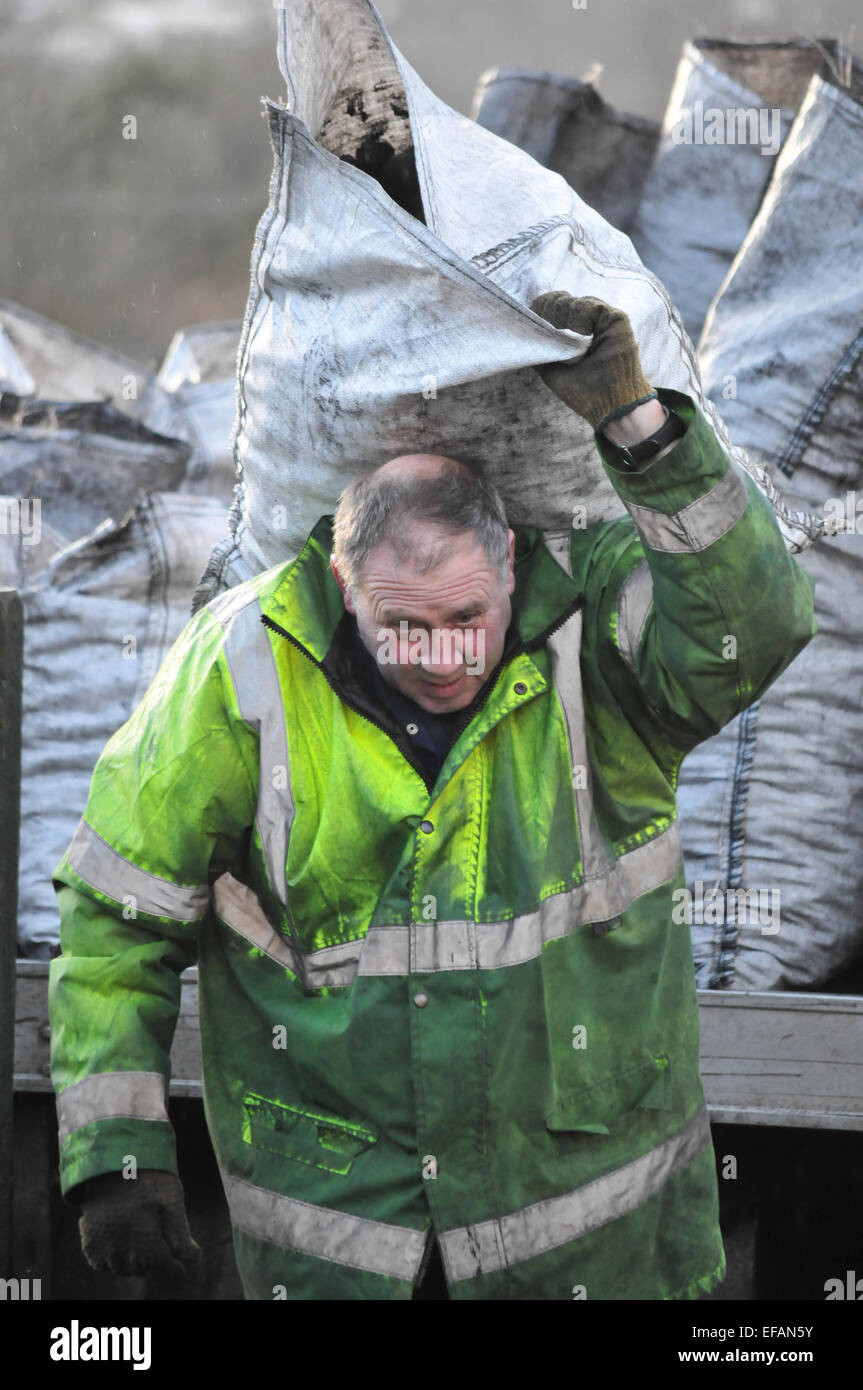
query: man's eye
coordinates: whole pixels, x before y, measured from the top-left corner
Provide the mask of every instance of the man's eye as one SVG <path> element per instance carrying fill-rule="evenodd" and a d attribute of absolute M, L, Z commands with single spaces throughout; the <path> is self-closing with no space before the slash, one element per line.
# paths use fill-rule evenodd
<path fill-rule="evenodd" d="M 457 615 L 457 621 L 460 623 L 466 623 L 472 621 L 480 615 L 476 611 L 472 611 Z"/>

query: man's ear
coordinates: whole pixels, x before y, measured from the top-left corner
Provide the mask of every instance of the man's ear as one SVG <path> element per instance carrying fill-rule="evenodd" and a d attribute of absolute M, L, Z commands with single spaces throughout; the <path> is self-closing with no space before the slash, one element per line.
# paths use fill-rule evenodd
<path fill-rule="evenodd" d="M 330 567 L 338 585 L 342 593 L 346 610 L 350 613 L 355 614 L 356 610 L 350 590 L 347 587 L 343 579 L 333 556 L 331 554 L 330 561 Z"/>
<path fill-rule="evenodd" d="M 510 528 L 508 531 L 509 549 L 509 572 L 507 584 L 507 595 L 512 594 L 515 587 L 514 566 L 515 534 Z"/>

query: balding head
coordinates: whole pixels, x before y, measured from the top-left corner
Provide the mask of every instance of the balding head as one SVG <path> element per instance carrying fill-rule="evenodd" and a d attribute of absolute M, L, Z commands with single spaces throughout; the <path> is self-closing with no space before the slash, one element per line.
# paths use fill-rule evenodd
<path fill-rule="evenodd" d="M 333 526 L 333 570 L 342 587 L 352 591 L 360 582 L 362 568 L 372 551 L 383 546 L 395 553 L 398 561 L 421 573 L 440 565 L 450 553 L 449 539 L 470 532 L 484 551 L 490 565 L 505 574 L 509 563 L 509 534 L 502 500 L 480 466 L 430 452 L 395 456 L 346 488 L 339 499 Z"/>
<path fill-rule="evenodd" d="M 446 456 L 430 453 L 416 453 L 398 456 L 377 467 L 368 477 L 407 479 L 434 476 L 439 476 L 448 464 L 462 466 L 459 461 Z"/>

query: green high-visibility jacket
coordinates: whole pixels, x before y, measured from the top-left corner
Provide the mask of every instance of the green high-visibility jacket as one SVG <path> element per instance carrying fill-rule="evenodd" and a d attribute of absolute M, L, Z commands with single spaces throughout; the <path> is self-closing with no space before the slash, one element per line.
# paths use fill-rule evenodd
<path fill-rule="evenodd" d="M 55 873 L 63 954 L 51 963 L 52 1077 L 58 1096 L 63 1191 L 127 1163 L 177 1172 L 166 1098 L 181 971 L 197 959 L 205 1109 L 231 1215 L 238 1264 L 247 1298 L 409 1298 L 436 1233 L 453 1299 L 644 1299 L 697 1297 L 724 1275 L 714 1156 L 698 1067 L 699 1024 L 690 937 L 671 894 L 684 885 L 674 793 L 683 756 L 764 691 L 815 633 L 811 580 L 786 549 L 772 510 L 750 479 L 729 461 L 691 398 L 666 390 L 659 397 L 684 417 L 688 431 L 669 455 L 629 472 L 599 436 L 601 459 L 629 515 L 573 531 L 560 546 L 518 525 L 512 623 L 505 655 L 431 785 L 407 735 L 358 683 L 344 602 L 329 568 L 332 518 L 322 517 L 298 557 L 216 597 L 188 621 L 136 711 L 108 742 L 95 769 L 85 813 Z"/>

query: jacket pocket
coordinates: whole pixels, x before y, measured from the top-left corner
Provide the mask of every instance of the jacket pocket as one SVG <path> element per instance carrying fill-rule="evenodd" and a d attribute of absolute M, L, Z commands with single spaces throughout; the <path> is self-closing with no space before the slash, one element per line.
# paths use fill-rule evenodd
<path fill-rule="evenodd" d="M 377 1136 L 367 1128 L 331 1115 L 292 1106 L 248 1092 L 243 1098 L 243 1141 L 256 1147 L 341 1175 L 348 1174 L 355 1158 L 377 1142 Z"/>
<path fill-rule="evenodd" d="M 647 1058 L 640 1063 L 616 1073 L 605 1081 L 559 1096 L 545 1117 L 546 1127 L 553 1132 L 583 1131 L 609 1135 L 611 1124 L 625 1114 L 637 1108 L 668 1110 L 672 1105 L 670 1058 L 664 1054 Z"/>

